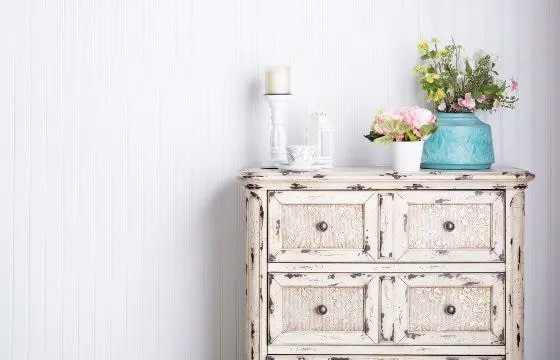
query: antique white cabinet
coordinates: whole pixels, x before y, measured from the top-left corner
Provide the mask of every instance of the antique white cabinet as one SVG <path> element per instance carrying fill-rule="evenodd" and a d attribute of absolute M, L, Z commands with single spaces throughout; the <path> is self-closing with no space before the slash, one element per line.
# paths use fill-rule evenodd
<path fill-rule="evenodd" d="M 246 360 L 523 360 L 523 271 L 524 191 L 534 176 L 529 172 L 513 169 L 467 172 L 444 171 L 423 171 L 415 173 L 396 173 L 386 168 L 337 168 L 311 173 L 292 173 L 275 170 L 247 169 L 238 178 L 246 193 L 247 222 Z"/>

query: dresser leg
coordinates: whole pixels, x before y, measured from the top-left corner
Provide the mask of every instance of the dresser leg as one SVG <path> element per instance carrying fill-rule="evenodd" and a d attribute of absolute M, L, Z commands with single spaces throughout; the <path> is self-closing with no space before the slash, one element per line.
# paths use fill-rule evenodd
<path fill-rule="evenodd" d="M 524 356 L 524 251 L 524 239 L 525 195 L 523 190 L 508 190 L 506 200 L 506 215 L 507 219 L 506 240 L 508 248 L 506 259 L 507 271 L 507 311 L 508 317 L 506 343 L 507 360 L 523 360 Z"/>
<path fill-rule="evenodd" d="M 266 220 L 265 211 L 266 192 L 257 190 L 246 192 L 246 232 L 247 236 L 246 247 L 246 332 L 246 360 L 263 360 L 265 355 L 265 346 L 262 345 L 266 335 L 266 327 L 262 327 L 262 322 L 267 320 L 265 314 L 261 317 L 262 308 L 266 308 L 266 304 L 262 304 L 266 298 L 263 294 L 263 288 L 266 289 L 266 282 L 263 282 L 260 275 L 261 271 L 266 271 L 266 258 L 263 254 L 265 250 L 264 245 Z"/>

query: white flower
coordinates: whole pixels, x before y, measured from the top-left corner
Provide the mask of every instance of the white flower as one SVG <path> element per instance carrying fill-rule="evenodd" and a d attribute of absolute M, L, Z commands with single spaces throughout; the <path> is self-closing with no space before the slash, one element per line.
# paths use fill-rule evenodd
<path fill-rule="evenodd" d="M 493 103 L 493 107 L 496 108 L 498 108 L 500 104 L 501 103 L 497 100 L 499 99 L 495 99 Z"/>
<path fill-rule="evenodd" d="M 466 60 L 464 56 L 461 53 L 460 55 L 457 64 L 457 69 L 459 73 L 464 73 L 466 68 L 465 60 Z"/>
<path fill-rule="evenodd" d="M 476 62 L 477 62 L 485 56 L 486 56 L 486 54 L 482 49 L 478 49 L 474 54 L 473 56 L 473 60 Z"/>
<path fill-rule="evenodd" d="M 443 101 L 441 101 L 438 106 L 437 108 L 439 111 L 443 111 L 442 112 L 446 110 L 446 103 Z"/>

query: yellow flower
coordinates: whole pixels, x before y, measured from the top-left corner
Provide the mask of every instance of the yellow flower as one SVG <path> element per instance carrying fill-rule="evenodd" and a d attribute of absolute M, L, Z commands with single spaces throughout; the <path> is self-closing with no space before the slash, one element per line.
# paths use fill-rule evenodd
<path fill-rule="evenodd" d="M 428 45 L 427 41 L 423 40 L 419 40 L 417 45 L 418 47 L 418 51 L 421 53 L 426 53 L 428 50 Z"/>
<path fill-rule="evenodd" d="M 414 67 L 413 72 L 416 73 L 421 73 L 423 74 L 427 72 L 427 67 L 423 64 L 422 64 Z"/>
<path fill-rule="evenodd" d="M 440 75 L 432 73 L 426 73 L 424 76 L 424 78 L 427 82 L 431 84 L 435 82 L 434 81 L 440 78 Z"/>
<path fill-rule="evenodd" d="M 436 102 L 438 102 L 444 99 L 446 95 L 446 93 L 442 90 L 444 89 L 438 89 L 433 96 L 433 100 Z"/>

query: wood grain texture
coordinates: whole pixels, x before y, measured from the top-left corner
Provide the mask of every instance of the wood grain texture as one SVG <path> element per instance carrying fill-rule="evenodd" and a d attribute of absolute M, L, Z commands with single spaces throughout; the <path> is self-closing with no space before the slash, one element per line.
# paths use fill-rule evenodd
<path fill-rule="evenodd" d="M 560 189 L 554 184 L 560 173 L 560 144 L 555 139 L 554 123 L 560 78 L 560 3 L 555 0 L 510 0 L 454 2 L 442 0 L 396 1 L 260 0 L 7 0 L 0 3 L 0 199 L 0 359 L 243 359 L 244 329 L 244 194 L 232 181 L 240 167 L 259 165 L 267 153 L 268 109 L 262 98 L 264 65 L 291 63 L 295 96 L 287 126 L 291 143 L 303 143 L 306 116 L 322 101 L 334 124 L 336 165 L 389 164 L 389 150 L 360 140 L 378 107 L 424 102 L 409 71 L 416 61 L 416 42 L 419 37 L 455 38 L 472 50 L 480 47 L 500 55 L 500 73 L 520 80 L 518 109 L 483 116 L 493 127 L 497 162 L 527 168 L 539 175 L 528 191 L 526 206 L 526 356 L 532 359 L 560 359 L 560 332 L 555 304 L 560 295 L 560 283 L 553 281 L 558 269 L 560 222 Z M 388 32 L 396 16 L 408 25 Z"/>

